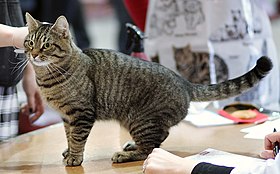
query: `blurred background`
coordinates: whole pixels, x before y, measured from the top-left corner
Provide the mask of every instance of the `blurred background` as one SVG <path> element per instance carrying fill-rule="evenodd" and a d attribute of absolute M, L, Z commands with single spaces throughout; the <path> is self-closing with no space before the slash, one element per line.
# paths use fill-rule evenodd
<path fill-rule="evenodd" d="M 132 22 L 126 10 L 122 0 L 38 0 L 21 0 L 22 10 L 23 8 L 23 14 L 27 11 L 35 18 L 42 21 L 54 22 L 57 17 L 61 14 L 65 14 L 70 24 L 74 34 L 77 36 L 77 45 L 82 48 L 88 47 L 116 49 L 123 52 L 127 52 L 124 46 L 126 39 L 125 22 Z M 279 17 L 280 0 L 254 0 L 261 4 L 271 19 L 273 34 L 275 39 L 274 40 L 280 54 L 280 15 Z"/>

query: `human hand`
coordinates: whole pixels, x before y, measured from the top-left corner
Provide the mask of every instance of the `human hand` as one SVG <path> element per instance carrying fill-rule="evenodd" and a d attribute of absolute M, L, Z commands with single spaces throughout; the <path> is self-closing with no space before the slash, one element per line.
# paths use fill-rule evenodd
<path fill-rule="evenodd" d="M 29 63 L 24 71 L 22 85 L 23 83 L 23 88 L 26 94 L 27 98 L 27 105 L 23 107 L 25 112 L 29 111 L 28 115 L 34 113 L 34 116 L 31 117 L 31 121 L 32 123 L 34 122 L 43 114 L 44 110 L 44 106 L 39 89 L 39 88 L 36 83 L 35 77 L 35 73 L 33 68 L 31 64 Z"/>
<path fill-rule="evenodd" d="M 198 163 L 187 158 L 183 158 L 175 155 L 164 150 L 160 148 L 155 148 L 152 152 L 143 163 L 143 173 L 148 174 L 159 174 L 157 173 L 164 174 L 171 174 L 169 173 L 176 174 L 190 174 L 192 170 L 195 166 Z"/>
<path fill-rule="evenodd" d="M 280 132 L 275 132 L 270 134 L 269 134 L 265 136 L 264 142 L 264 146 L 265 150 L 262 152 L 261 152 L 260 156 L 263 158 L 267 159 L 271 158 L 275 158 L 275 156 L 273 152 L 274 144 L 276 141 L 280 142 Z"/>

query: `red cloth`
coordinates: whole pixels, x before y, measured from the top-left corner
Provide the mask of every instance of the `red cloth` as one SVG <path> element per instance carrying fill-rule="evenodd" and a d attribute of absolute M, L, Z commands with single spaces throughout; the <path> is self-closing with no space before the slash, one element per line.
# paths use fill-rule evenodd
<path fill-rule="evenodd" d="M 147 0 L 124 0 L 125 5 L 128 11 L 128 12 L 136 25 L 137 25 L 143 32 L 145 28 L 146 16 L 148 8 L 148 5 L 149 1 Z"/>

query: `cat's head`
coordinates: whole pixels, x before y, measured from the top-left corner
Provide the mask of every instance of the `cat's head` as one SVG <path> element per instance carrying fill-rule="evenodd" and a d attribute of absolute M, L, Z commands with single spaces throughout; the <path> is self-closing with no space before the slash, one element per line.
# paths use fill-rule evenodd
<path fill-rule="evenodd" d="M 231 10 L 232 17 L 234 21 L 240 21 L 238 20 L 242 19 L 242 15 L 240 10 Z"/>
<path fill-rule="evenodd" d="M 63 16 L 58 17 L 58 18 L 54 24 L 47 23 L 38 21 L 33 18 L 29 13 L 26 13 L 26 19 L 29 33 L 26 37 L 24 42 L 24 46 L 26 51 L 26 54 L 28 58 L 35 67 L 44 67 L 49 65 L 50 63 L 57 64 L 63 61 L 68 58 L 72 51 L 72 44 L 73 46 L 71 35 L 69 29 L 69 25 L 65 17 Z"/>
<path fill-rule="evenodd" d="M 191 45 L 190 44 L 186 45 L 187 46 L 176 48 L 178 47 L 173 47 L 173 50 L 175 61 L 180 64 L 183 62 L 185 63 L 190 61 L 193 60 L 192 57 L 193 55 L 192 54 Z"/>
<path fill-rule="evenodd" d="M 161 4 L 166 7 L 170 7 L 172 4 L 173 2 L 174 4 L 174 0 L 160 0 Z"/>
<path fill-rule="evenodd" d="M 201 10 L 202 6 L 200 1 L 194 0 L 186 0 L 188 1 L 184 1 L 184 10 L 187 12 L 191 13 L 195 13 Z"/>

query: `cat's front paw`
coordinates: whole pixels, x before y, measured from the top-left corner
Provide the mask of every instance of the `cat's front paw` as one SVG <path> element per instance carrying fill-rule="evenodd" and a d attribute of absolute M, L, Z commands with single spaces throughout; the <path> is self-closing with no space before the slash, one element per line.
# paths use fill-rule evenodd
<path fill-rule="evenodd" d="M 63 160 L 64 165 L 67 166 L 77 166 L 81 165 L 81 164 L 83 161 L 83 155 L 73 155 L 68 152 L 67 153 L 64 159 Z"/>

